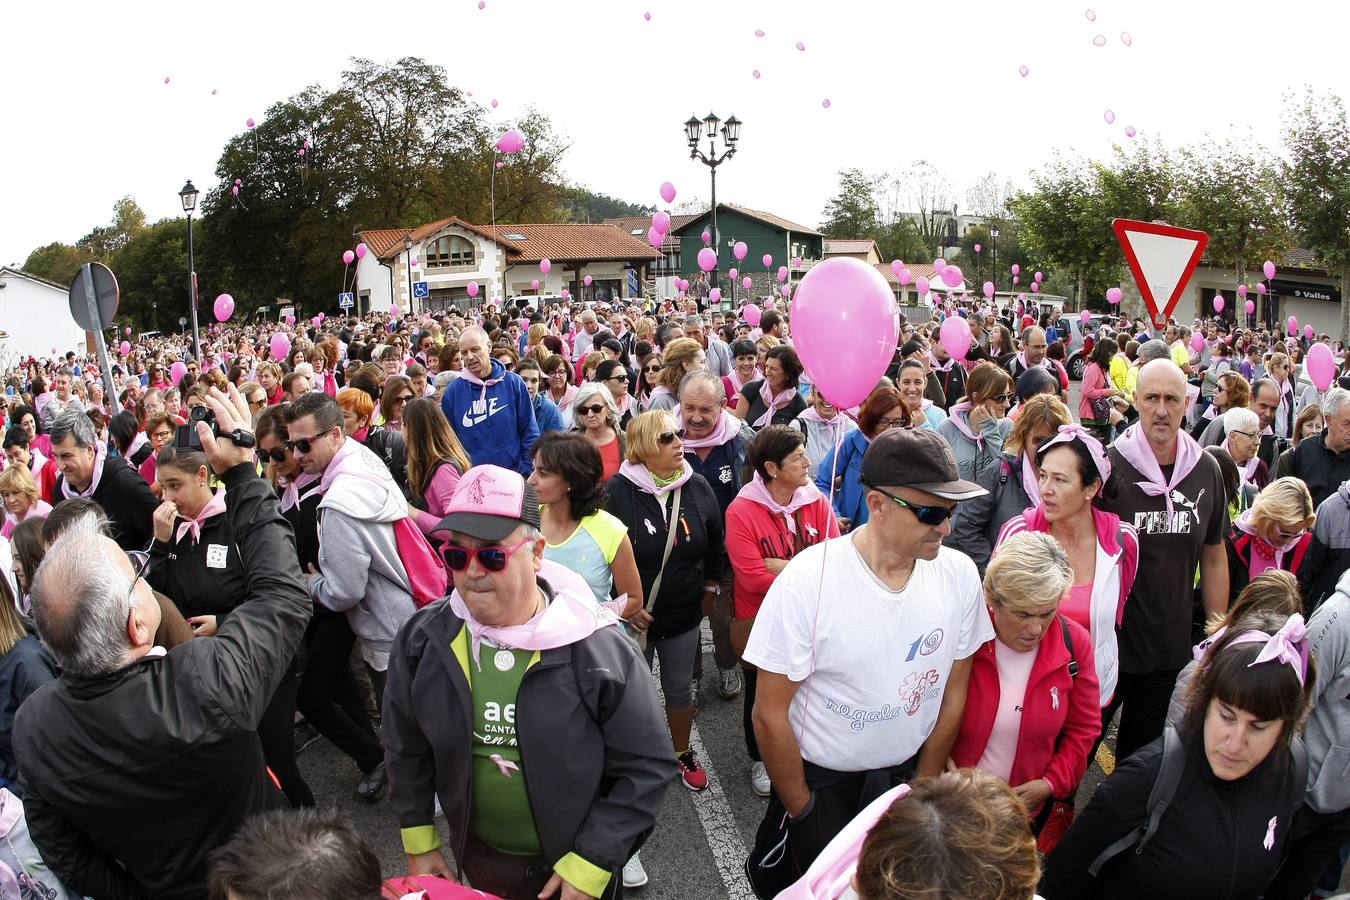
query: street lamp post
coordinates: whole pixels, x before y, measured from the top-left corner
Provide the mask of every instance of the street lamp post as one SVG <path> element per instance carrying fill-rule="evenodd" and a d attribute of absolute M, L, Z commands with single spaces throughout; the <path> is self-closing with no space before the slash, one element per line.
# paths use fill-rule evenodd
<path fill-rule="evenodd" d="M 991 240 L 991 279 L 997 292 L 997 282 L 998 278 L 997 269 L 997 238 L 999 234 L 999 230 L 996 225 L 989 228 L 989 233 Z M 997 308 L 996 301 L 994 306 Z"/>
<path fill-rule="evenodd" d="M 192 216 L 197 202 L 198 192 L 189 179 L 179 193 L 182 205 L 187 218 L 188 257 L 189 275 L 189 300 L 193 337 L 193 354 L 195 359 L 201 360 L 201 354 L 197 306 L 197 289 L 193 255 Z"/>
<path fill-rule="evenodd" d="M 404 239 L 404 244 L 406 255 L 406 279 L 408 287 L 408 292 L 407 307 L 408 311 L 416 314 L 412 280 L 413 280 L 412 265 L 412 258 L 411 256 L 413 244 L 409 233 Z"/>
<path fill-rule="evenodd" d="M 742 122 L 733 115 L 724 123 L 711 111 L 702 121 L 693 115 L 684 125 L 692 159 L 697 159 L 710 168 L 711 190 L 711 213 L 712 245 L 717 255 L 717 262 L 711 274 L 710 287 L 717 287 L 720 268 L 720 238 L 717 227 L 716 168 L 735 154 Z M 709 152 L 705 155 L 698 147 L 701 131 L 705 133 L 709 143 Z M 716 151 L 716 137 L 719 131 L 719 123 L 724 145 L 723 153 L 719 156 Z"/>

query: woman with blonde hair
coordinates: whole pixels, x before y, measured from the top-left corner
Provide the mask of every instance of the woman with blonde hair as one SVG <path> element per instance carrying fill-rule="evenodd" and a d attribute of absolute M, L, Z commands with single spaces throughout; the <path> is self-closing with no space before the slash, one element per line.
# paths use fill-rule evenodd
<path fill-rule="evenodd" d="M 946 439 L 955 453 L 961 478 L 974 481 L 992 464 L 996 462 L 1013 424 L 1006 416 L 1015 395 L 1011 376 L 1003 369 L 982 361 L 967 376 L 965 396 L 948 410 L 948 418 L 937 424 L 936 431 Z"/>
<path fill-rule="evenodd" d="M 1294 425 L 1296 413 L 1295 381 L 1292 363 L 1289 356 L 1281 352 L 1275 352 L 1268 357 L 1265 368 L 1270 378 L 1274 381 L 1279 393 L 1279 401 L 1272 425 L 1275 434 L 1278 438 L 1291 439 L 1294 432 Z"/>
<path fill-rule="evenodd" d="M 572 407 L 573 423 L 569 430 L 582 434 L 596 446 L 602 458 L 602 482 L 607 482 L 617 474 L 626 452 L 626 444 L 623 431 L 620 427 L 618 408 L 608 388 L 598 382 L 587 382 L 579 387 Z"/>
<path fill-rule="evenodd" d="M 255 373 L 255 379 L 266 392 L 268 405 L 279 403 L 283 398 L 284 393 L 282 383 L 283 374 L 281 368 L 276 362 L 268 360 L 259 364 Z"/>
<path fill-rule="evenodd" d="M 0 537 L 8 540 L 19 523 L 31 516 L 42 518 L 51 512 L 52 507 L 41 499 L 38 487 L 28 467 L 20 465 L 10 465 L 0 472 L 0 497 L 3 501 L 4 511 L 4 522 L 0 529 Z"/>
<path fill-rule="evenodd" d="M 435 399 L 423 397 L 409 401 L 403 411 L 403 434 L 406 445 L 408 482 L 413 496 L 411 513 L 416 525 L 429 537 L 444 517 L 460 477 L 472 466 L 467 454 Z"/>
<path fill-rule="evenodd" d="M 1316 519 L 1316 511 L 1306 484 L 1298 478 L 1286 477 L 1274 480 L 1258 494 L 1254 503 L 1234 523 L 1228 550 L 1230 594 L 1237 595 L 1256 576 L 1268 570 L 1285 570 L 1298 577 L 1313 538 L 1312 527 Z"/>
<path fill-rule="evenodd" d="M 706 368 L 706 354 L 703 347 L 696 340 L 689 338 L 677 338 L 666 345 L 662 353 L 662 367 L 655 380 L 648 403 L 648 410 L 673 411 L 679 404 L 678 396 L 680 384 L 689 372 Z"/>

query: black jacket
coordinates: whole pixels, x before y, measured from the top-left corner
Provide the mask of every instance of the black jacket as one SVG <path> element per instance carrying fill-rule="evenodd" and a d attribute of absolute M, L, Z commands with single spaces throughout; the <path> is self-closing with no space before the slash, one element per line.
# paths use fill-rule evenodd
<path fill-rule="evenodd" d="M 703 616 L 702 601 L 703 583 L 720 581 L 725 561 L 724 524 L 716 497 L 705 479 L 696 473 L 682 487 L 681 507 L 675 542 L 665 567 L 659 592 L 650 608 L 653 618 L 648 634 L 650 638 L 659 639 L 681 634 L 697 626 Z M 668 534 L 666 516 L 673 501 L 673 492 L 663 508 L 656 497 L 639 489 L 621 473 L 608 481 L 606 509 L 628 526 L 645 598 L 651 597 L 651 587 L 661 567 Z"/>
<path fill-rule="evenodd" d="M 307 571 L 310 564 L 318 568 L 319 541 L 318 534 L 318 508 L 323 496 L 320 479 L 316 479 L 299 490 L 300 502 L 289 509 L 283 509 L 282 514 L 294 532 L 297 552 L 302 573 Z M 278 494 L 283 493 L 284 489 L 278 487 Z"/>
<path fill-rule="evenodd" d="M 206 853 L 227 841 L 245 817 L 286 803 L 267 775 L 255 729 L 304 633 L 312 605 L 299 576 L 293 539 L 271 490 L 250 465 L 240 464 L 223 475 L 231 499 L 226 513 L 232 533 L 239 535 L 242 564 L 247 573 L 247 599 L 224 621 L 215 637 L 190 640 L 159 656 L 146 656 L 114 672 L 89 680 L 62 677 L 37 690 L 20 709 L 14 727 L 14 744 L 26 791 L 26 815 L 31 837 L 51 869 L 71 890 L 103 900 L 150 897 L 178 900 L 205 898 Z"/>
<path fill-rule="evenodd" d="M 1293 452 L 1288 475 L 1302 479 L 1311 494 L 1314 506 L 1318 506 L 1328 497 L 1335 493 L 1342 483 L 1350 478 L 1350 449 L 1337 454 L 1325 446 L 1328 433 L 1324 432 L 1302 440 Z"/>
<path fill-rule="evenodd" d="M 748 402 L 748 411 L 745 421 L 748 426 L 758 430 L 754 423 L 763 415 L 767 407 L 760 394 L 764 381 L 761 379 L 745 384 L 741 394 Z M 768 424 L 788 425 L 807 408 L 807 403 L 798 390 L 786 405 L 775 411 Z"/>
<path fill-rule="evenodd" d="M 110 520 L 114 540 L 125 550 L 143 550 L 153 535 L 152 517 L 160 502 L 155 496 L 142 476 L 122 458 L 109 457 L 105 459 L 99 483 L 91 497 L 104 511 Z M 58 474 L 53 490 L 53 505 L 64 499 L 65 476 Z"/>
<path fill-rule="evenodd" d="M 1145 821 L 1148 797 L 1161 767 L 1163 738 L 1159 738 L 1118 765 L 1111 777 L 1105 780 L 1047 860 L 1041 894 L 1048 900 L 1138 900 L 1257 900 L 1275 873 L 1283 854 L 1293 808 L 1306 789 L 1296 784 L 1290 754 L 1280 746 L 1247 776 L 1232 782 L 1216 779 L 1206 760 L 1199 738 L 1186 751 L 1186 769 L 1157 831 L 1141 854 L 1130 848 L 1107 862 L 1096 880 L 1087 871 L 1101 851 Z M 1273 846 L 1268 850 L 1263 846 L 1272 820 L 1276 820 Z"/>
<path fill-rule="evenodd" d="M 40 687 L 56 677 L 53 664 L 45 648 L 33 632 L 15 643 L 9 652 L 0 657 L 0 774 L 9 790 L 19 795 L 23 795 L 12 742 L 15 715 L 25 700 Z"/>
<path fill-rule="evenodd" d="M 515 717 L 523 774 L 540 843 L 550 866 L 569 852 L 604 870 L 616 873 L 652 826 L 676 771 L 664 718 L 650 672 L 634 642 L 615 627 L 605 627 L 568 646 L 541 651 L 539 661 L 527 670 L 518 690 Z M 433 796 L 440 798 L 454 856 L 461 860 L 469 828 L 474 718 L 472 692 L 463 666 L 474 664 L 467 651 L 462 663 L 454 646 L 464 624 L 444 599 L 419 610 L 400 628 L 391 653 L 384 703 L 383 733 L 391 786 L 390 803 L 407 840 L 412 829 L 434 834 Z"/>
<path fill-rule="evenodd" d="M 411 497 L 408 481 L 407 470 L 406 443 L 401 433 L 383 427 L 371 426 L 366 439 L 365 446 L 379 457 L 385 464 L 394 480 L 406 497 Z"/>
<path fill-rule="evenodd" d="M 227 512 L 207 519 L 202 526 L 199 539 L 195 541 L 189 533 L 177 541 L 179 525 L 186 520 L 181 517 L 175 518 L 171 540 L 166 542 L 155 539 L 150 549 L 151 563 L 145 577 L 152 587 L 171 599 L 185 618 L 204 615 L 217 615 L 217 628 L 222 619 L 245 599 L 247 583 L 235 537 L 231 530 L 227 504 L 233 499 L 226 491 Z"/>

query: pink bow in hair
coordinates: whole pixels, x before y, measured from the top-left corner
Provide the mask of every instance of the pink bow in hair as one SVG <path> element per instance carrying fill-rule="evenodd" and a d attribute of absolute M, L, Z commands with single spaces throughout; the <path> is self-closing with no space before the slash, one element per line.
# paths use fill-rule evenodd
<path fill-rule="evenodd" d="M 1301 685 L 1305 684 L 1307 668 L 1306 626 L 1302 615 L 1297 613 L 1290 616 L 1275 634 L 1270 635 L 1258 630 L 1248 631 L 1234 639 L 1230 646 L 1248 643 L 1265 643 L 1250 667 L 1273 661 L 1290 665 L 1294 670 Z"/>

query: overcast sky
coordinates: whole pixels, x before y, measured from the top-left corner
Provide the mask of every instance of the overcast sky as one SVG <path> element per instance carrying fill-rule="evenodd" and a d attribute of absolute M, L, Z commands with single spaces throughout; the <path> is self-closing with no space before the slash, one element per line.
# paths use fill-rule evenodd
<path fill-rule="evenodd" d="M 547 112 L 570 145 L 563 167 L 573 182 L 634 202 L 656 204 L 660 182 L 673 181 L 681 199 L 708 197 L 708 170 L 689 159 L 681 125 L 691 112 L 744 120 L 740 152 L 719 171 L 719 198 L 817 225 L 841 167 L 900 172 L 918 157 L 932 160 L 949 178 L 961 203 L 968 185 L 989 170 L 1020 183 L 1058 149 L 1102 157 L 1130 126 L 1175 145 L 1235 134 L 1279 147 L 1286 93 L 1305 88 L 1350 94 L 1343 47 L 1350 8 L 1341 3 L 1288 0 L 1278 3 L 1137 0 L 1133 2 L 884 2 L 880 0 L 485 0 L 433 0 L 419 4 L 232 2 L 76 2 L 60 5 L 8 3 L 0 65 L 5 126 L 0 141 L 0 263 L 21 263 L 33 248 L 55 240 L 71 242 L 110 217 L 115 200 L 130 193 L 153 220 L 182 211 L 176 193 L 188 177 L 206 189 L 224 141 L 273 103 L 315 83 L 334 87 L 349 56 L 385 61 L 416 54 L 438 64 L 479 102 L 497 99 L 503 124 L 530 102 Z"/>

